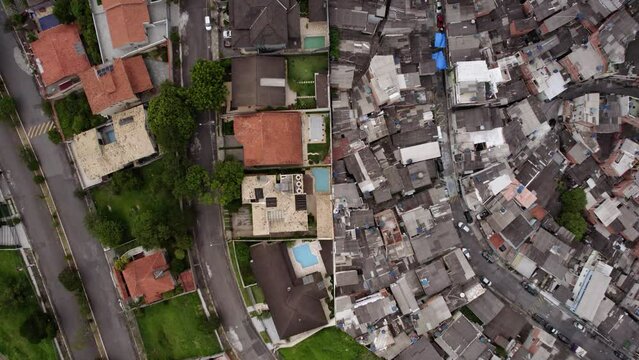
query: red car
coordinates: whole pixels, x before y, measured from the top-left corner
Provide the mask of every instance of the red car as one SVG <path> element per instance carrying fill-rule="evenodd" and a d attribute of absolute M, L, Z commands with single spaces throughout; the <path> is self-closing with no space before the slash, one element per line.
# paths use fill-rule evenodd
<path fill-rule="evenodd" d="M 443 14 L 438 14 L 437 17 L 437 27 L 439 28 L 443 28 L 444 26 L 444 18 Z"/>

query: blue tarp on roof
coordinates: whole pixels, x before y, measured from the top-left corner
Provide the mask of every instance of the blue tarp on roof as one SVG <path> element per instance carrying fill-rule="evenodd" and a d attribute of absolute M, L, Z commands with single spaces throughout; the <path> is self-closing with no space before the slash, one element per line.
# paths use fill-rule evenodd
<path fill-rule="evenodd" d="M 446 48 L 446 38 L 444 33 L 436 32 L 438 33 L 435 33 L 434 47 L 437 48 Z"/>
<path fill-rule="evenodd" d="M 443 70 L 447 69 L 447 63 L 446 58 L 443 52 L 443 51 L 440 50 L 432 54 L 432 59 L 435 60 L 436 64 L 436 68 L 439 70 Z"/>
<path fill-rule="evenodd" d="M 42 30 L 43 31 L 54 27 L 60 24 L 59 20 L 52 14 L 48 15 L 38 19 L 38 21 Z"/>

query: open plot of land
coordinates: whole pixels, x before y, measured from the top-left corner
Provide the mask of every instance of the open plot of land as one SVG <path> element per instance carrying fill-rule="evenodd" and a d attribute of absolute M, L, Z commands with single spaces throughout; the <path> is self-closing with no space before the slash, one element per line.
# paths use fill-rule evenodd
<path fill-rule="evenodd" d="M 197 293 L 192 293 L 137 310 L 136 315 L 148 359 L 184 359 L 216 354 L 222 350 L 212 327 L 207 320 Z"/>
<path fill-rule="evenodd" d="M 33 344 L 20 335 L 20 327 L 25 319 L 34 311 L 39 309 L 34 291 L 28 299 L 16 306 L 11 306 L 0 303 L 0 350 L 1 358 L 16 359 L 57 359 L 53 341 L 44 340 L 37 344 Z M 23 277 L 28 281 L 26 270 L 20 254 L 16 251 L 0 251 L 0 288 L 6 289 L 8 285 L 17 278 Z"/>
<path fill-rule="evenodd" d="M 330 121 L 329 117 L 325 114 L 324 119 L 325 143 L 312 143 L 307 145 L 307 150 L 309 163 L 314 164 L 319 164 L 323 162 L 328 154 L 330 150 Z"/>
<path fill-rule="evenodd" d="M 279 353 L 284 360 L 331 360 L 335 359 L 346 360 L 366 360 L 379 359 L 367 349 L 359 344 L 347 334 L 336 328 L 326 328 L 293 347 L 280 349 Z"/>

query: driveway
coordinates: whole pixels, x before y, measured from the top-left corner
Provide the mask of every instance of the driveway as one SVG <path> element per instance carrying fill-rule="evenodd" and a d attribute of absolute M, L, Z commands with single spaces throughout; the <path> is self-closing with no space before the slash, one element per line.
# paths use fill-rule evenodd
<path fill-rule="evenodd" d="M 241 359 L 247 360 L 260 359 L 274 359 L 272 355 L 253 326 L 245 308 L 227 255 L 227 245 L 224 237 L 221 210 L 219 206 L 198 204 L 195 234 L 195 267 L 199 286 L 206 285 L 211 294 L 216 309 L 229 341 Z M 182 10 L 187 12 L 189 21 L 183 26 L 182 34 L 189 34 L 182 37 L 183 41 L 182 45 L 183 55 L 182 63 L 185 87 L 190 84 L 190 70 L 199 58 L 211 59 L 210 36 L 218 36 L 215 24 L 210 34 L 204 30 L 203 22 L 208 10 L 197 2 L 187 2 Z M 212 172 L 216 145 L 215 140 L 215 113 L 207 112 L 199 115 L 197 120 L 200 125 L 192 146 L 191 152 L 195 162 Z"/>
<path fill-rule="evenodd" d="M 60 219 L 65 228 L 67 236 L 85 287 L 109 358 L 113 360 L 135 359 L 137 356 L 117 300 L 118 300 L 107 263 L 101 245 L 89 235 L 83 223 L 87 208 L 85 203 L 73 194 L 77 188 L 74 173 L 62 145 L 54 145 L 48 139 L 45 133 L 31 139 L 33 145 L 51 189 L 52 195 L 58 209 Z M 5 78 L 6 85 L 19 105 L 19 111 L 26 129 L 48 121 L 41 111 L 41 99 L 30 74 L 22 70 L 14 55 L 14 49 L 18 47 L 12 34 L 3 32 L 0 36 L 0 70 Z M 48 247 L 57 246 L 58 241 L 50 235 L 54 231 L 48 231 Z M 32 181 L 30 175 L 23 175 L 18 180 L 23 186 Z M 78 356 L 79 359 L 90 359 L 96 356 Z M 68 306 L 65 302 L 59 301 L 56 306 Z M 57 271 L 44 276 L 57 276 Z M 52 223 L 48 215 L 45 222 Z M 38 252 L 38 246 L 34 243 L 34 247 Z M 4 22 L 4 14 L 0 20 Z M 37 196 L 34 191 L 31 196 Z M 43 249 L 40 253 L 47 251 Z"/>

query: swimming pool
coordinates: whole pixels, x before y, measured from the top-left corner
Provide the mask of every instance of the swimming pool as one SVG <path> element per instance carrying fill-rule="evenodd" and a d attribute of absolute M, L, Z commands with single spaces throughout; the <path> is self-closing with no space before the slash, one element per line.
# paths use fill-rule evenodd
<path fill-rule="evenodd" d="M 316 193 L 326 193 L 330 191 L 330 169 L 323 167 L 318 167 L 311 169 L 312 175 L 314 179 L 314 188 Z"/>
<path fill-rule="evenodd" d="M 296 260 L 303 268 L 307 268 L 311 266 L 317 265 L 319 262 L 317 258 L 311 251 L 310 247 L 308 243 L 303 243 L 292 248 L 292 251 Z"/>
<path fill-rule="evenodd" d="M 325 47 L 325 37 L 323 36 L 310 36 L 304 38 L 304 49 L 314 49 L 321 48 Z"/>

